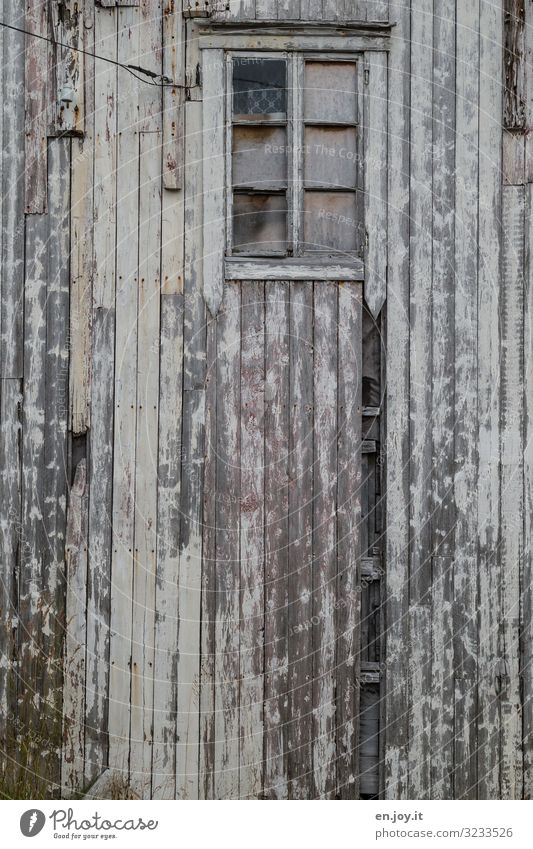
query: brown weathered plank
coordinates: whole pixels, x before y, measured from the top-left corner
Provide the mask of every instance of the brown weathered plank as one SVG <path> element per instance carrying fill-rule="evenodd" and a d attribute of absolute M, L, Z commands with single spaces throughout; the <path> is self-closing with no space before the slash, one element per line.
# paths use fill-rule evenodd
<path fill-rule="evenodd" d="M 287 724 L 290 717 L 287 708 L 288 638 L 288 514 L 289 412 L 287 402 L 289 391 L 289 283 L 276 282 L 265 286 L 266 313 L 265 318 L 265 367 L 266 371 L 264 436 L 265 442 L 265 709 L 264 713 L 265 737 L 264 794 L 267 799 L 288 799 L 288 745 Z"/>
<path fill-rule="evenodd" d="M 64 673 L 63 700 L 63 735 L 61 785 L 63 798 L 68 798 L 79 792 L 84 785 L 85 686 L 86 634 L 86 602 L 88 550 L 87 546 L 88 517 L 87 464 L 84 458 L 76 468 L 73 485 L 70 491 L 66 539 L 66 579 Z"/>
<path fill-rule="evenodd" d="M 226 284 L 224 300 L 218 323 L 217 342 L 217 435 L 216 504 L 216 626 L 215 709 L 215 799 L 239 799 L 239 650 L 240 646 L 239 553 L 240 476 L 238 458 L 240 454 L 240 430 L 238 417 L 240 384 L 240 284 Z"/>
<path fill-rule="evenodd" d="M 361 486 L 362 468 L 356 459 L 361 441 L 361 418 L 362 384 L 360 377 L 362 354 L 362 288 L 356 284 L 340 284 L 338 295 L 338 365 L 337 430 L 338 438 L 337 475 L 337 601 L 336 624 L 336 741 L 337 797 L 343 799 L 357 799 L 359 795 L 358 727 L 359 723 L 360 671 L 360 580 Z"/>
<path fill-rule="evenodd" d="M 386 696 L 385 755 L 385 796 L 390 799 L 406 798 L 407 790 L 408 701 L 407 682 L 407 659 L 404 646 L 408 644 L 407 621 L 408 597 L 409 477 L 409 341 L 408 305 L 409 301 L 409 171 L 410 79 L 405 69 L 409 54 L 410 12 L 403 3 L 391 3 L 391 18 L 398 22 L 391 44 L 389 60 L 390 75 L 389 146 L 388 156 L 389 176 L 388 235 L 395 248 L 388 257 L 388 298 L 393 305 L 387 316 L 387 451 L 386 484 L 387 510 L 386 578 L 387 610 L 386 652 L 387 660 L 385 687 Z M 395 302 L 402 307 L 394 309 Z"/>
<path fill-rule="evenodd" d="M 289 699 L 289 721 L 287 731 L 289 750 L 289 794 L 292 799 L 313 799 L 312 742 L 312 550 L 313 412 L 313 320 L 312 283 L 292 283 L 290 287 L 290 377 L 289 400 L 290 417 L 289 466 L 289 663 L 288 679 Z"/>

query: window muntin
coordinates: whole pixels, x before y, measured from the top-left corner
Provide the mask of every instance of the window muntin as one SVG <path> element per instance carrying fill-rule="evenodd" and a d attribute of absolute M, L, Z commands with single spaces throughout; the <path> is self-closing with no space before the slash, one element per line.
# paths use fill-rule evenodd
<path fill-rule="evenodd" d="M 228 146 L 228 255 L 276 257 L 340 254 L 359 257 L 363 247 L 362 205 L 359 198 L 362 179 L 359 122 L 360 84 L 357 58 L 351 57 L 295 54 L 229 54 Z"/>

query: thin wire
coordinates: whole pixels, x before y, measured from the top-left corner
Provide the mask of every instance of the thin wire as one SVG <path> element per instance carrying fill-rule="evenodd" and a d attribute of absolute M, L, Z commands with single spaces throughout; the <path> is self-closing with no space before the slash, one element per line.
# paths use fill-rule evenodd
<path fill-rule="evenodd" d="M 170 80 L 164 76 L 138 66 L 130 66 L 107 57 L 103 57 L 94 53 L 60 42 L 46 36 L 23 29 L 0 20 L 0 26 L 58 46 L 86 55 L 104 62 L 108 62 L 125 70 L 139 81 L 148 85 L 159 87 L 167 87 L 185 89 L 186 86 L 177 84 Z M 134 71 L 137 71 L 154 79 L 161 78 L 161 83 L 154 82 L 141 77 Z"/>

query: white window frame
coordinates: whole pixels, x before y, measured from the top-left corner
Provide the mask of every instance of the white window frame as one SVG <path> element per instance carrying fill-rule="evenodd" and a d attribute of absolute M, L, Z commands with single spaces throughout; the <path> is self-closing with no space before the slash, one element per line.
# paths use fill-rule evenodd
<path fill-rule="evenodd" d="M 199 35 L 199 47 L 204 56 L 203 70 L 204 131 L 203 138 L 204 180 L 203 192 L 204 216 L 204 294 L 211 313 L 216 315 L 223 297 L 225 280 L 302 280 L 365 281 L 365 298 L 374 312 L 379 310 L 385 298 L 386 282 L 386 252 L 387 212 L 386 205 L 387 183 L 387 66 L 388 36 L 331 32 L 325 34 L 260 32 L 215 31 Z M 363 258 L 341 253 L 298 256 L 231 256 L 231 205 L 232 89 L 229 58 L 236 54 L 267 56 L 285 54 L 295 57 L 301 73 L 306 59 L 339 61 L 345 58 L 358 60 L 358 126 L 363 148 L 364 172 L 364 225 L 366 236 Z M 295 221 L 302 212 L 298 191 L 292 191 L 292 209 L 288 209 L 290 232 L 294 235 Z M 289 165 L 288 181 L 296 180 L 301 188 L 301 175 L 294 173 L 297 150 L 293 144 L 293 161 Z M 302 91 L 302 79 L 298 88 L 289 75 L 289 98 Z M 371 97 L 367 94 L 374 83 L 376 88 Z M 288 124 L 295 112 L 289 108 Z"/>
<path fill-rule="evenodd" d="M 365 211 L 359 207 L 363 189 L 361 164 L 363 159 L 363 91 L 362 54 L 339 52 L 312 52 L 297 50 L 278 52 L 245 51 L 228 50 L 225 55 L 226 67 L 226 187 L 226 256 L 228 272 L 232 272 L 232 263 L 243 263 L 252 264 L 259 259 L 262 274 L 268 262 L 276 265 L 283 264 L 290 270 L 302 264 L 311 264 L 321 269 L 325 263 L 336 267 L 357 266 L 357 260 L 362 258 L 362 251 L 318 251 L 304 253 L 301 248 L 303 241 L 304 217 L 304 154 L 303 150 L 305 127 L 303 100 L 305 65 L 306 61 L 334 62 L 355 64 L 357 69 L 357 90 L 354 94 L 357 98 L 357 120 L 353 125 L 357 130 L 358 182 L 354 193 L 362 223 Z M 283 58 L 287 63 L 287 145 L 290 152 L 287 159 L 287 253 L 260 256 L 233 254 L 233 200 L 234 192 L 232 168 L 233 154 L 233 60 L 240 57 L 269 59 Z M 336 126 L 326 121 L 325 126 Z M 323 189 L 325 196 L 329 190 Z"/>

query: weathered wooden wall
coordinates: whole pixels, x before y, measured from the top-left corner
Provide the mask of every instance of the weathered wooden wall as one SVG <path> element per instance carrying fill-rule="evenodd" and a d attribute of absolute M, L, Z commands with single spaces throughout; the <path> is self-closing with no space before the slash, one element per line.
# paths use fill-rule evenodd
<path fill-rule="evenodd" d="M 376 706 L 381 697 L 381 793 L 390 798 L 530 798 L 533 793 L 532 552 L 533 466 L 532 443 L 531 166 L 533 13 L 526 0 L 411 0 L 411 5 L 390 0 L 245 0 L 209 3 L 172 0 L 28 1 L 22 11 L 0 0 L 3 21 L 87 50 L 85 55 L 5 29 L 0 31 L 3 58 L 0 403 L 1 650 L 0 681 L 1 793 L 16 796 L 67 796 L 85 789 L 109 768 L 103 792 L 169 798 L 356 796 L 359 773 L 373 775 L 367 793 L 378 792 Z M 222 314 L 211 320 L 202 295 L 202 93 L 194 17 L 207 14 L 231 21 L 391 21 L 388 91 L 388 222 L 387 301 L 379 320 L 386 342 L 386 442 L 381 454 L 343 466 L 340 454 L 361 439 L 356 427 L 336 458 L 327 455 L 327 432 L 317 428 L 311 454 L 302 429 L 299 462 L 307 472 L 325 449 L 329 463 L 285 490 L 274 459 L 295 426 L 278 395 L 269 396 L 269 376 L 303 407 L 327 407 L 358 384 L 352 371 L 332 386 L 285 335 L 299 308 L 304 340 L 306 301 L 319 299 L 317 338 L 341 317 L 359 334 L 360 316 L 349 313 L 346 286 L 334 298 L 331 284 L 227 284 Z M 346 667 L 332 670 L 328 611 L 342 596 L 343 561 L 351 544 L 361 546 L 373 590 L 362 596 L 361 626 L 370 685 L 360 691 L 362 719 L 334 691 L 359 687 L 348 644 Z M 304 571 L 286 572 L 300 524 L 328 516 L 327 481 L 349 494 L 361 473 L 367 482 L 361 509 L 373 518 L 331 558 L 326 538 L 303 537 L 331 572 L 332 587 L 313 587 Z M 312 594 L 319 623 L 290 641 L 284 606 Z M 370 558 L 382 545 L 386 575 L 385 658 L 375 648 L 378 575 Z M 176 88 L 143 83 L 112 62 L 138 65 L 173 78 Z M 297 659 L 317 647 L 323 691 L 317 693 Z M 264 488 L 254 499 L 255 474 L 246 479 L 257 451 L 266 455 Z M 226 341 L 250 322 L 239 356 L 220 356 Z M 342 605 L 335 613 L 349 644 L 360 625 Z M 257 613 L 240 632 L 228 625 L 244 605 Z M 228 416 L 232 404 L 253 410 L 253 428 Z M 245 477 L 234 478 L 221 450 L 239 456 Z M 288 551 L 257 531 L 266 516 Z M 350 353 L 323 342 L 328 367 Z M 240 527 L 240 557 L 231 558 L 236 543 L 220 527 Z M 316 709 L 315 698 L 337 708 L 333 719 Z M 379 447 L 379 427 L 368 424 L 367 441 Z M 385 467 L 386 501 L 381 502 L 378 468 Z M 265 570 L 264 587 L 252 581 L 255 563 Z M 304 498 L 314 485 L 319 496 L 312 509 Z M 71 103 L 59 102 L 67 84 L 75 94 Z M 291 500 L 318 515 L 290 511 Z M 235 516 L 243 490 L 249 509 Z M 283 357 L 298 366 L 287 379 Z M 383 265 L 385 244 L 370 273 Z M 273 654 L 256 651 L 263 638 Z M 340 759 L 331 773 L 332 745 Z"/>

